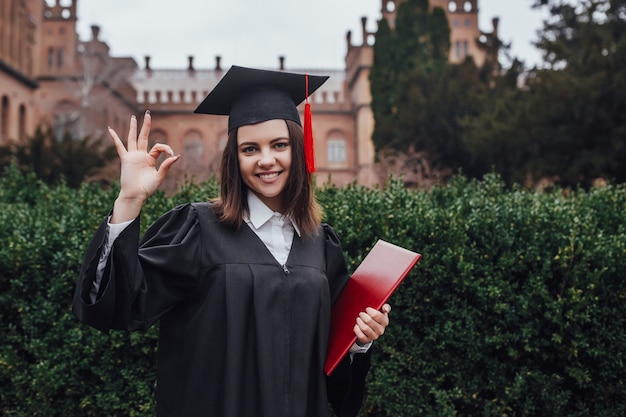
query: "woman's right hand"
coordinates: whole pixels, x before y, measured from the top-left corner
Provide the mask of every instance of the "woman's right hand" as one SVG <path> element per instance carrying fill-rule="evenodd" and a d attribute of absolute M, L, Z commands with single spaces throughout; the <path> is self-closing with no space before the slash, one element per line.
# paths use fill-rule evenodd
<path fill-rule="evenodd" d="M 115 203 L 111 223 L 118 223 L 134 219 L 139 213 L 144 203 L 158 188 L 163 182 L 171 166 L 179 159 L 180 155 L 175 156 L 171 147 L 165 144 L 156 144 L 148 151 L 148 142 L 151 123 L 151 114 L 146 111 L 140 132 L 137 136 L 137 120 L 135 116 L 131 117 L 126 148 L 118 135 L 113 129 L 109 128 L 109 133 L 114 142 L 116 150 L 121 161 L 120 192 Z M 161 153 L 169 155 L 160 165 L 157 170 L 156 162 Z"/>

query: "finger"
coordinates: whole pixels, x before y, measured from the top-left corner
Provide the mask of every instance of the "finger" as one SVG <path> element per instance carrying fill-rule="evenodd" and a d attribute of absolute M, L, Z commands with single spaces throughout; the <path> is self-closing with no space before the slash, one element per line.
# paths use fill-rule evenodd
<path fill-rule="evenodd" d="M 148 141 L 151 125 L 151 115 L 149 110 L 146 110 L 143 121 L 142 125 L 137 141 L 137 146 L 139 150 L 147 150 L 148 145 Z"/>
<path fill-rule="evenodd" d="M 131 117 L 129 130 L 127 140 L 127 147 L 129 152 L 138 150 L 137 149 L 137 120 L 135 115 L 132 115 Z"/>
<path fill-rule="evenodd" d="M 122 157 L 126 152 L 126 149 L 121 139 L 115 131 L 110 127 L 108 127 L 108 132 L 114 143 L 118 156 Z"/>
<path fill-rule="evenodd" d="M 168 145 L 164 144 L 156 143 L 151 149 L 148 153 L 149 155 L 155 159 L 159 157 L 161 153 L 165 153 L 168 157 L 172 157 L 175 156 L 173 149 Z"/>
<path fill-rule="evenodd" d="M 384 313 L 378 310 L 368 307 L 365 313 L 360 313 L 370 317 L 371 321 L 383 326 L 387 326 L 389 323 L 389 318 L 387 313 Z"/>
<path fill-rule="evenodd" d="M 371 341 L 363 332 L 357 324 L 356 323 L 353 329 L 353 330 L 357 338 L 357 340 L 363 344 L 367 344 Z"/>
<path fill-rule="evenodd" d="M 164 178 L 167 174 L 172 165 L 179 159 L 181 155 L 180 154 L 175 156 L 169 157 L 162 162 L 158 169 L 157 174 L 162 178 Z"/>
<path fill-rule="evenodd" d="M 376 324 L 369 324 L 359 316 L 356 321 L 357 326 L 369 341 L 377 340 L 384 332 L 384 327 Z"/>
<path fill-rule="evenodd" d="M 391 312 L 391 306 L 388 304 L 384 304 L 382 309 L 383 313 L 388 314 Z"/>

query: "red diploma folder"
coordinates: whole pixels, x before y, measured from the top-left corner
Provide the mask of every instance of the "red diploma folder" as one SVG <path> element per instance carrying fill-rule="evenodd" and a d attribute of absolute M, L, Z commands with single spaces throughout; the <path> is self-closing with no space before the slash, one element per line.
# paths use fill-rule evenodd
<path fill-rule="evenodd" d="M 354 272 L 332 307 L 327 356 L 324 371 L 329 376 L 341 360 L 347 353 L 356 340 L 353 329 L 359 313 L 370 307 L 380 310 L 417 262 L 421 259 L 422 255 L 382 240 L 378 240 L 372 249 Z"/>

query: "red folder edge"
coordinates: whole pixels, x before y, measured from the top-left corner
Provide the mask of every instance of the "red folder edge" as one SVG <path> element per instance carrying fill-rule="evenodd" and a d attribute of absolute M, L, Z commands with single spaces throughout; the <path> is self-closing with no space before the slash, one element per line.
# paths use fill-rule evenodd
<path fill-rule="evenodd" d="M 369 307 L 380 310 L 423 255 L 379 239 L 354 272 L 332 307 L 327 356 L 324 368 L 326 375 L 330 375 L 355 342 L 356 336 L 353 330 L 358 314 Z"/>

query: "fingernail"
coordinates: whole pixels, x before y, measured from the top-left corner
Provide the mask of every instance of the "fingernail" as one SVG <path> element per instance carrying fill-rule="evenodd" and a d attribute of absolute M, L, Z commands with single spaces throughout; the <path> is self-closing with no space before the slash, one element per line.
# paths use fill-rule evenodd
<path fill-rule="evenodd" d="M 131 119 L 136 119 L 136 117 L 137 116 L 133 115 L 132 114 Z"/>
<path fill-rule="evenodd" d="M 150 110 L 146 110 L 145 112 L 146 114 L 150 114 Z"/>
<path fill-rule="evenodd" d="M 107 126 L 108 131 L 109 130 L 114 130 L 109 126 Z"/>

